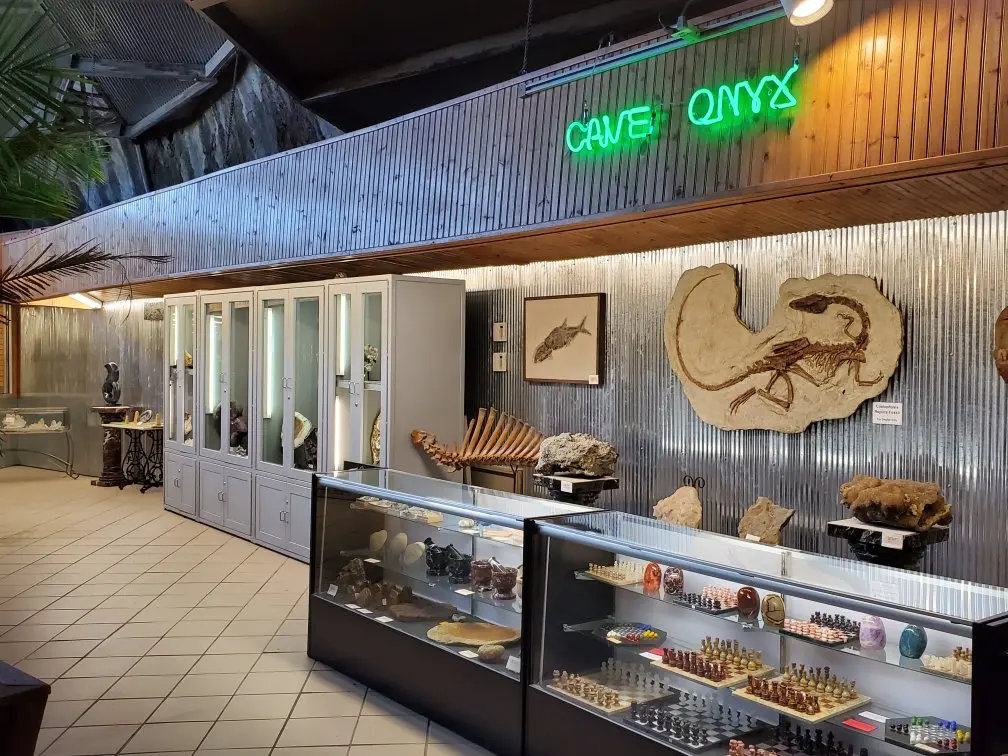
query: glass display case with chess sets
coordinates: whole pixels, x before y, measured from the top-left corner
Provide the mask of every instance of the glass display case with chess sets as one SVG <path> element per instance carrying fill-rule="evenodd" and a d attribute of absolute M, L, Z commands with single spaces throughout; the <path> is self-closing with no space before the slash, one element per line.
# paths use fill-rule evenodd
<path fill-rule="evenodd" d="M 986 755 L 1008 753 L 1008 729 L 1000 724 L 993 695 L 1008 673 L 1008 590 L 765 545 L 671 525 L 624 513 L 601 511 L 536 521 L 526 538 L 535 584 L 527 584 L 529 690 L 526 699 L 526 755 L 539 756 L 564 752 L 778 756 L 797 754 L 839 755 L 973 752 Z"/>
<path fill-rule="evenodd" d="M 525 580 L 524 527 L 529 518 L 591 511 L 586 508 L 383 469 L 347 470 L 314 480 L 308 654 L 502 756 L 516 756 L 522 752 L 524 678 L 522 672 L 523 609 Z"/>

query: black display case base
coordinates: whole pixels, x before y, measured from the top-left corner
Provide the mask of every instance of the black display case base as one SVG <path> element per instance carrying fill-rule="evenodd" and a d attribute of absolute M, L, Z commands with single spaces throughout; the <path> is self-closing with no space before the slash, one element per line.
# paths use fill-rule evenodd
<path fill-rule="evenodd" d="M 521 756 L 523 694 L 518 680 L 468 660 L 450 650 L 383 625 L 314 594 L 310 599 L 308 639 L 308 653 L 310 657 L 331 667 L 500 756 Z"/>
<path fill-rule="evenodd" d="M 613 477 L 591 478 L 573 476 L 534 474 L 534 481 L 536 485 L 545 489 L 548 498 L 560 502 L 585 506 L 592 506 L 603 491 L 619 489 L 619 479 Z"/>
<path fill-rule="evenodd" d="M 923 532 L 890 528 L 861 522 L 853 518 L 829 522 L 826 529 L 829 536 L 846 539 L 853 555 L 858 560 L 895 568 L 917 570 L 928 546 L 948 540 L 949 528 L 938 526 Z M 898 545 L 891 540 L 893 537 L 898 541 Z"/>

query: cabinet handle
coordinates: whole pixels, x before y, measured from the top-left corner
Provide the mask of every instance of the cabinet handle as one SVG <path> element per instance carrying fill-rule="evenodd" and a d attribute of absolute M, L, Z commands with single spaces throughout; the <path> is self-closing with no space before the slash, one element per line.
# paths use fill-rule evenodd
<path fill-rule="evenodd" d="M 280 513 L 280 519 L 281 521 L 285 521 L 285 514 L 286 514 L 285 510 L 281 510 Z"/>
<path fill-rule="evenodd" d="M 219 501 L 223 502 L 225 500 L 224 493 L 223 491 L 218 491 L 217 493 L 217 497 Z"/>

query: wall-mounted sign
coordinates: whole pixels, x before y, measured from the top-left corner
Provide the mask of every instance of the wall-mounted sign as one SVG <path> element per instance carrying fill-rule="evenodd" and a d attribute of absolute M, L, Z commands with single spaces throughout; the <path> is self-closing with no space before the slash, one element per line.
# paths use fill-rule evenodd
<path fill-rule="evenodd" d="M 595 116 L 583 121 L 575 120 L 566 127 L 565 142 L 569 151 L 574 154 L 596 154 L 634 145 L 646 140 L 656 129 L 656 115 L 650 106 L 639 106 L 625 109 L 614 116 L 607 115 Z"/>
<path fill-rule="evenodd" d="M 708 88 L 697 89 L 690 98 L 687 111 L 690 122 L 697 126 L 711 126 L 722 123 L 729 119 L 744 119 L 764 112 L 764 104 L 767 111 L 780 111 L 795 107 L 798 103 L 790 88 L 789 82 L 798 70 L 800 65 L 796 62 L 781 76 L 770 74 L 763 76 L 754 86 L 746 79 L 732 85 L 722 84 L 715 90 Z"/>

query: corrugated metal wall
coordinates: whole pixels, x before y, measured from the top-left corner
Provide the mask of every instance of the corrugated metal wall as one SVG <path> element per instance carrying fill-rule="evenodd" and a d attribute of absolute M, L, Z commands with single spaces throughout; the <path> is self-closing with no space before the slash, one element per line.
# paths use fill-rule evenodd
<path fill-rule="evenodd" d="M 622 487 L 613 497 L 614 506 L 643 514 L 682 483 L 683 475 L 705 477 L 703 528 L 733 533 L 744 510 L 763 494 L 797 512 L 786 532 L 786 544 L 815 552 L 846 554 L 847 543 L 825 536 L 825 522 L 846 516 L 838 497 L 838 485 L 858 473 L 938 481 L 956 512 L 950 542 L 931 549 L 925 569 L 946 575 L 1008 585 L 1008 386 L 998 377 L 991 356 L 993 322 L 1008 300 L 1008 266 L 1005 261 L 1008 214 L 1000 213 L 781 236 L 575 261 L 453 271 L 443 275 L 467 281 L 467 416 L 480 406 L 496 406 L 536 425 L 542 432 L 587 431 L 611 442 L 619 449 Z M 906 348 L 889 388 L 878 400 L 904 403 L 903 427 L 873 426 L 869 402 L 846 420 L 820 422 L 797 436 L 765 431 L 723 431 L 697 420 L 665 356 L 662 332 L 665 310 L 679 276 L 688 268 L 725 261 L 737 267 L 742 293 L 742 317 L 753 327 L 762 327 L 770 315 L 780 285 L 787 277 L 853 272 L 873 277 L 905 316 Z M 524 297 L 589 292 L 606 292 L 605 384 L 601 387 L 529 384 L 521 379 L 521 324 Z M 510 325 L 508 374 L 491 373 L 491 323 L 502 319 Z"/>
<path fill-rule="evenodd" d="M 171 263 L 163 268 L 140 264 L 128 268 L 133 280 L 350 256 L 391 247 L 429 244 L 644 208 L 782 180 L 1008 145 L 1008 91 L 998 63 L 1008 17 L 1000 0 L 982 5 L 966 0 L 848 0 L 820 23 L 796 29 L 782 19 L 524 98 L 521 79 L 407 117 L 107 208 L 37 235 L 30 242 L 62 249 L 97 238 L 112 251 L 171 255 Z M 717 137 L 691 126 L 684 112 L 693 89 L 789 69 L 796 51 L 803 67 L 796 88 L 803 100 L 791 120 L 739 124 Z M 657 134 L 643 148 L 593 160 L 572 158 L 564 145 L 564 127 L 587 114 L 613 113 L 646 102 L 663 113 Z M 118 270 L 62 285 L 60 291 L 88 290 L 119 284 Z M 26 243 L 14 243 L 13 256 L 23 255 Z"/>
<path fill-rule="evenodd" d="M 97 476 L 101 470 L 101 431 L 97 417 L 89 408 L 103 404 L 101 388 L 106 372 L 103 365 L 110 360 L 119 363 L 122 391 L 121 404 L 162 410 L 163 322 L 143 320 L 143 301 L 108 303 L 101 311 L 46 307 L 24 307 L 21 311 L 21 393 L 17 406 L 64 406 L 68 408 L 76 456 L 75 470 L 81 474 Z M 48 439 L 27 438 L 17 441 L 23 446 L 48 450 L 61 456 L 66 452 L 62 438 Z M 41 464 L 38 456 L 23 455 L 17 458 L 25 464 Z"/>

